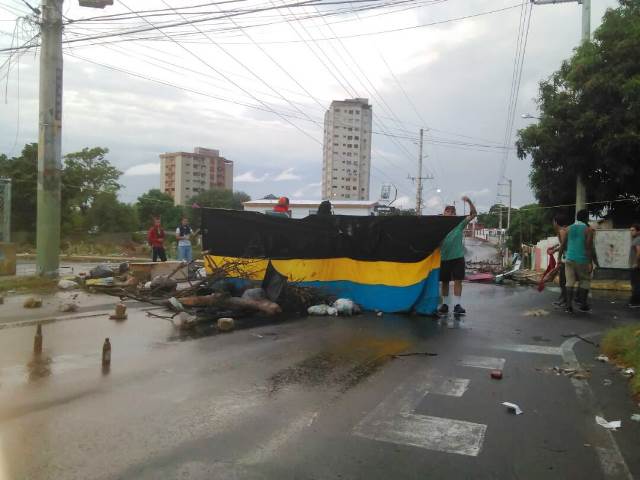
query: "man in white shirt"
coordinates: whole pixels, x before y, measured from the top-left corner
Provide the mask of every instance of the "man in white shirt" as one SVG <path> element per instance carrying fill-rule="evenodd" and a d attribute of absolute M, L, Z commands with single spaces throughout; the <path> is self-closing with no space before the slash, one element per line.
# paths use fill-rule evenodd
<path fill-rule="evenodd" d="M 177 259 L 186 261 L 191 263 L 192 257 L 192 248 L 190 238 L 192 234 L 192 230 L 190 226 L 186 217 L 183 217 L 180 224 L 176 230 L 177 248 Z"/>

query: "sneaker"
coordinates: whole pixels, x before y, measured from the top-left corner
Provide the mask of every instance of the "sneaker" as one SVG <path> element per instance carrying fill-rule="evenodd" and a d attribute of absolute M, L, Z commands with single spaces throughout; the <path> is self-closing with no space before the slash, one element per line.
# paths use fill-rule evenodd
<path fill-rule="evenodd" d="M 459 304 L 456 304 L 453 311 L 454 315 L 464 315 L 466 314 L 466 310 Z"/>
<path fill-rule="evenodd" d="M 574 312 L 573 308 L 572 306 L 568 306 L 565 308 L 565 312 L 571 314 L 575 313 Z"/>
<path fill-rule="evenodd" d="M 447 304 L 443 304 L 437 309 L 438 314 L 443 315 L 447 315 L 449 311 L 449 308 Z"/>
<path fill-rule="evenodd" d="M 630 303 L 629 302 L 628 307 L 632 309 L 640 308 L 640 304 L 638 303 Z"/>
<path fill-rule="evenodd" d="M 567 305 L 565 301 L 563 300 L 560 300 L 553 302 L 553 305 L 558 308 L 565 308 Z"/>
<path fill-rule="evenodd" d="M 579 306 L 579 310 L 582 312 L 589 312 L 591 311 L 591 307 L 588 304 L 584 303 Z"/>

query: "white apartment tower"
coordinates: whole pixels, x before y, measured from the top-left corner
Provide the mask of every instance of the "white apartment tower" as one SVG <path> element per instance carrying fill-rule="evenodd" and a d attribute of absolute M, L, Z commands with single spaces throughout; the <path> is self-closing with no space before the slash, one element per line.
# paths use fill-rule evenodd
<path fill-rule="evenodd" d="M 330 200 L 369 200 L 371 156 L 371 142 L 372 108 L 367 99 L 356 98 L 332 102 L 324 117 L 323 173 L 322 178 L 322 198 Z"/>
<path fill-rule="evenodd" d="M 175 205 L 183 205 L 192 197 L 203 191 L 214 188 L 233 190 L 233 161 L 221 157 L 218 150 L 196 147 L 193 153 L 185 152 L 164 153 L 160 155 L 161 163 L 161 191 L 173 197 Z"/>

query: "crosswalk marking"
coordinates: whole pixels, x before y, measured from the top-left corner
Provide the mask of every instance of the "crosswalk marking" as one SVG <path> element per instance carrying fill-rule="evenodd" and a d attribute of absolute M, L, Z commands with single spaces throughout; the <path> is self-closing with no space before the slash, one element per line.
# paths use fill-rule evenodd
<path fill-rule="evenodd" d="M 489 369 L 504 369 L 505 359 L 503 358 L 480 356 L 470 355 L 466 355 L 460 362 L 461 366 L 478 368 Z"/>
<path fill-rule="evenodd" d="M 391 418 L 383 419 L 367 424 L 358 426 L 354 432 L 357 435 L 375 440 L 418 447 L 431 450 L 470 456 L 477 456 L 481 450 L 486 431 L 486 425 L 452 419 L 416 414 L 402 414 Z"/>
<path fill-rule="evenodd" d="M 519 344 L 515 344 L 511 345 L 505 345 L 495 346 L 494 348 L 501 350 L 505 350 L 510 351 L 521 353 L 544 354 L 545 355 L 562 355 L 562 350 L 560 347 L 546 346 L 541 345 Z"/>
<path fill-rule="evenodd" d="M 438 376 L 434 375 L 429 372 L 422 372 L 415 378 L 397 388 L 356 426 L 352 432 L 356 435 L 375 440 L 423 448 L 431 450 L 464 455 L 477 456 L 482 447 L 486 431 L 486 425 L 452 419 L 413 413 L 426 394 L 433 394 L 457 397 L 462 397 L 468 388 L 470 380 L 466 379 Z"/>

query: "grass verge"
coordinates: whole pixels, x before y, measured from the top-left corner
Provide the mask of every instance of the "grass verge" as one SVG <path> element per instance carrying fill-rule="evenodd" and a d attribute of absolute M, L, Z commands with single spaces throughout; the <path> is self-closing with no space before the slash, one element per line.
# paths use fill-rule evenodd
<path fill-rule="evenodd" d="M 58 279 L 37 276 L 20 276 L 22 277 L 0 278 L 0 294 L 9 291 L 14 291 L 23 293 L 28 292 L 32 292 L 43 293 L 55 290 L 58 282 Z"/>
<path fill-rule="evenodd" d="M 607 332 L 601 344 L 602 352 L 617 364 L 623 365 L 626 367 L 631 367 L 635 369 L 636 375 L 630 379 L 630 385 L 633 395 L 637 397 L 640 396 L 640 322 L 635 324 L 619 327 L 611 330 Z"/>

